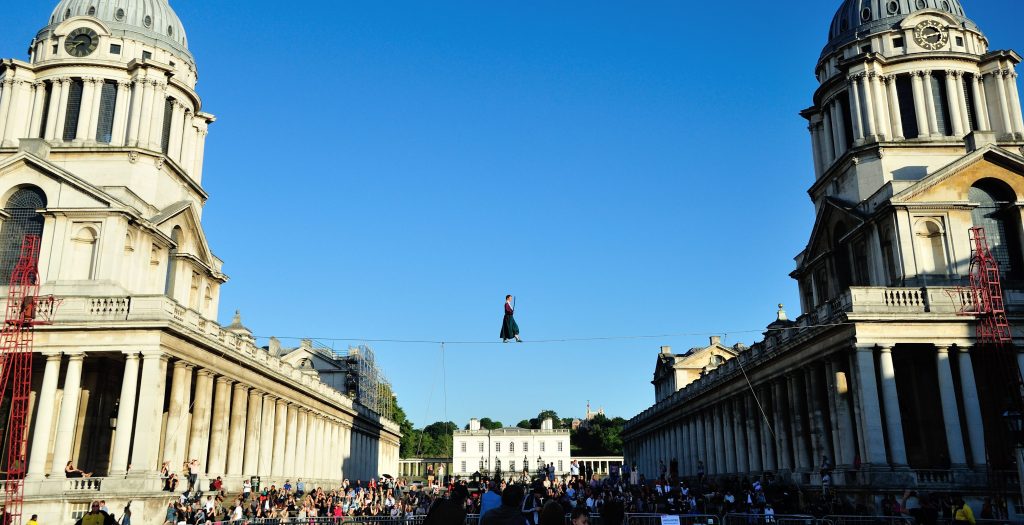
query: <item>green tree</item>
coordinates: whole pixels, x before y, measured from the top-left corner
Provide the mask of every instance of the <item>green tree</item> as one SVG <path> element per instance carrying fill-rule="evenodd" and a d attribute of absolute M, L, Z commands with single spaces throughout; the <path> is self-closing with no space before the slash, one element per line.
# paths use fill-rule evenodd
<path fill-rule="evenodd" d="M 592 455 L 596 456 L 613 455 L 621 455 L 623 448 L 621 433 L 626 421 L 620 417 L 610 419 L 603 415 L 597 415 L 583 426 L 570 437 L 573 451 L 581 455 Z"/>
<path fill-rule="evenodd" d="M 492 430 L 503 428 L 502 422 L 498 421 L 494 421 L 489 418 L 485 417 L 480 420 L 481 429 Z"/>
<path fill-rule="evenodd" d="M 532 425 L 530 420 L 521 420 L 516 426 L 519 428 L 527 429 L 531 429 Z"/>

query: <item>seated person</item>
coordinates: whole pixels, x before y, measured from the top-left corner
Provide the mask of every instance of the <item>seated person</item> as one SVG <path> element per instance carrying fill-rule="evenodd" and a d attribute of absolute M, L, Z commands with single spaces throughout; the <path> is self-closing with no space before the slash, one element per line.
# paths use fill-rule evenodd
<path fill-rule="evenodd" d="M 67 478 L 87 478 L 91 477 L 92 473 L 87 473 L 82 471 L 74 466 L 71 461 L 67 461 L 65 468 L 65 473 Z"/>

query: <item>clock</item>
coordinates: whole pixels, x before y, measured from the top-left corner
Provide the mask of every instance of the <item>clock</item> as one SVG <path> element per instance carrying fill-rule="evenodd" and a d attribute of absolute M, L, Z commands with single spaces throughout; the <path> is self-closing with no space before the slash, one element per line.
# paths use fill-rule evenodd
<path fill-rule="evenodd" d="M 916 43 L 925 50 L 938 50 L 943 48 L 949 43 L 949 31 L 944 25 L 937 21 L 932 20 L 928 20 L 917 25 L 914 30 L 914 38 Z"/>
<path fill-rule="evenodd" d="M 84 57 L 90 55 L 97 49 L 99 41 L 99 36 L 95 31 L 89 28 L 79 28 L 70 32 L 65 39 L 65 49 L 71 56 L 78 57 Z"/>

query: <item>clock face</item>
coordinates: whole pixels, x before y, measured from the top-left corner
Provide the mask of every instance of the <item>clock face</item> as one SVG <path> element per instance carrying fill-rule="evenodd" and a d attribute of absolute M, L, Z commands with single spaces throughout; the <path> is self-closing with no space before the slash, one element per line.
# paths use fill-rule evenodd
<path fill-rule="evenodd" d="M 71 56 L 78 57 L 84 57 L 93 53 L 97 48 L 99 41 L 98 34 L 90 28 L 78 28 L 69 33 L 65 40 L 65 49 Z"/>
<path fill-rule="evenodd" d="M 914 30 L 914 37 L 917 44 L 921 47 L 928 50 L 938 50 L 943 48 L 949 43 L 949 33 L 947 27 L 936 21 L 924 21 L 917 25 Z"/>

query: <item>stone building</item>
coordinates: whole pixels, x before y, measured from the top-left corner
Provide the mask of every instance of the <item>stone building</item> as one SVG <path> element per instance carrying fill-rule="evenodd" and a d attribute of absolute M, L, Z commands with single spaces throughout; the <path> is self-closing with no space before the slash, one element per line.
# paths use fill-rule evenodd
<path fill-rule="evenodd" d="M 534 473 L 540 464 L 553 464 L 558 474 L 568 473 L 571 459 L 570 434 L 569 429 L 555 429 L 553 419 L 547 418 L 542 423 L 540 429 L 527 429 L 511 427 L 490 430 L 481 428 L 479 420 L 471 418 L 468 430 L 455 430 L 453 437 L 453 453 L 452 464 L 455 475 L 466 476 L 478 471 L 482 473 L 501 471 L 505 476 L 526 471 Z"/>
<path fill-rule="evenodd" d="M 37 331 L 31 405 L 25 512 L 39 514 L 43 523 L 67 523 L 100 495 L 116 510 L 131 498 L 136 520 L 156 524 L 168 499 L 160 490 L 159 470 L 165 461 L 178 473 L 187 457 L 199 460 L 203 488 L 210 477 L 223 476 L 229 489 L 237 491 L 243 478 L 260 475 L 264 484 L 299 478 L 328 485 L 346 477 L 365 478 L 397 469 L 399 430 L 392 421 L 322 382 L 316 370 L 302 368 L 257 345 L 238 315 L 228 328 L 216 323 L 220 288 L 228 279 L 204 234 L 200 218 L 208 196 L 202 187 L 205 138 L 214 119 L 195 90 L 198 74 L 183 25 L 165 0 L 61 0 L 32 42 L 27 61 L 7 59 L 0 62 L 0 279 L 7 281 L 23 233 L 42 235 L 40 274 L 43 292 L 63 299 L 52 326 Z M 91 478 L 66 479 L 65 464 L 94 474 Z"/>
<path fill-rule="evenodd" d="M 863 494 L 906 489 L 1018 494 L 1012 444 L 1001 415 L 999 363 L 990 352 L 976 350 L 974 320 L 961 315 L 955 285 L 965 283 L 971 256 L 968 228 L 983 225 L 1002 270 L 1011 322 L 1024 327 L 1024 273 L 1022 213 L 1024 198 L 1024 131 L 1015 68 L 1022 58 L 1014 51 L 994 49 L 957 0 L 844 1 L 829 28 L 828 41 L 814 70 L 820 85 L 802 116 L 809 122 L 815 177 L 809 191 L 817 212 L 813 230 L 791 276 L 799 283 L 803 314 L 792 322 L 783 315 L 769 326 L 764 339 L 687 385 L 677 382 L 672 392 L 656 391 L 657 403 L 630 420 L 625 430 L 626 458 L 650 477 L 661 462 L 677 461 L 682 476 L 695 476 L 701 461 L 709 475 L 753 475 L 773 471 L 802 484 L 816 484 L 822 456 L 835 463 L 834 484 L 844 491 Z"/>

